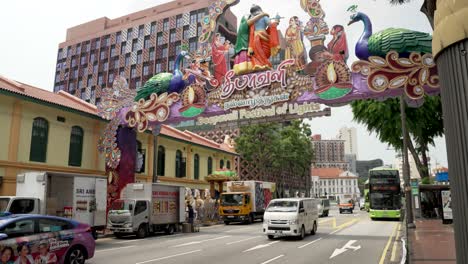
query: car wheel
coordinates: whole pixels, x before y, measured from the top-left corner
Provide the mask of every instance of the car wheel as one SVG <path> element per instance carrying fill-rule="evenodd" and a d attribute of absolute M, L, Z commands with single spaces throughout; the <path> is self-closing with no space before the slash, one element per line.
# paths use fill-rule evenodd
<path fill-rule="evenodd" d="M 145 224 L 141 224 L 139 227 L 136 236 L 137 234 L 137 238 L 144 238 L 146 237 L 148 232 L 147 229 L 147 228 Z"/>
<path fill-rule="evenodd" d="M 65 263 L 76 264 L 84 264 L 86 259 L 86 254 L 85 250 L 81 247 L 73 247 L 67 254 L 65 259 Z"/>
<path fill-rule="evenodd" d="M 340 208 L 339 213 L 342 214 L 342 210 Z"/>
<path fill-rule="evenodd" d="M 175 230 L 174 226 L 173 225 L 169 225 L 165 230 L 165 234 L 170 235 L 174 234 Z"/>
<path fill-rule="evenodd" d="M 305 238 L 305 230 L 304 226 L 302 226 L 300 232 L 301 232 L 300 235 L 299 239 L 302 240 Z"/>
<path fill-rule="evenodd" d="M 119 233 L 116 233 L 115 231 L 114 236 L 119 239 L 123 237 L 123 234 Z"/>
<path fill-rule="evenodd" d="M 315 220 L 313 226 L 313 227 L 311 231 L 311 235 L 315 235 L 317 230 L 317 224 Z"/>
<path fill-rule="evenodd" d="M 350 210 L 350 213 L 353 214 L 353 210 Z"/>
<path fill-rule="evenodd" d="M 231 223 L 228 221 L 224 221 L 225 226 L 226 225 L 229 225 Z"/>
<path fill-rule="evenodd" d="M 249 218 L 247 223 L 250 224 L 252 224 L 254 222 L 254 218 L 253 215 L 249 215 Z"/>
<path fill-rule="evenodd" d="M 267 235 L 268 239 L 273 240 L 274 239 L 274 235 Z"/>

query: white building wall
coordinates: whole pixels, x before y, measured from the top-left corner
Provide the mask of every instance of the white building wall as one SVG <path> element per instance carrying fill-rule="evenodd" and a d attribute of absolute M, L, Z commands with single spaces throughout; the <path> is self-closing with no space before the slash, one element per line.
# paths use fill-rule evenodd
<path fill-rule="evenodd" d="M 357 139 L 356 128 L 352 127 L 348 128 L 349 127 L 341 127 L 339 131 L 337 138 L 345 141 L 345 154 L 354 154 L 356 155 L 356 159 L 358 159 L 358 152 Z"/>

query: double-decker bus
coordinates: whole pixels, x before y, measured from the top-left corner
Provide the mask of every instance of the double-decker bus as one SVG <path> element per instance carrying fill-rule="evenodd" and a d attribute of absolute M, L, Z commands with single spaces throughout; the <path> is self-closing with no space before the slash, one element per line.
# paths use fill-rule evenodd
<path fill-rule="evenodd" d="M 380 167 L 369 170 L 369 214 L 371 219 L 384 218 L 395 218 L 399 219 L 401 216 L 401 209 L 402 205 L 401 201 L 402 197 L 400 183 L 399 173 L 397 169 L 395 169 L 384 167 Z"/>
<path fill-rule="evenodd" d="M 364 184 L 364 201 L 365 199 L 364 207 L 365 211 L 369 212 L 369 180 L 368 178 Z"/>

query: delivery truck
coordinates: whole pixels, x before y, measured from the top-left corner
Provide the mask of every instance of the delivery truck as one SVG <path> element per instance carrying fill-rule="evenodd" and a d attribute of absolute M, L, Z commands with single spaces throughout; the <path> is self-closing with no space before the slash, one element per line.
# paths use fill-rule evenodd
<path fill-rule="evenodd" d="M 104 230 L 106 226 L 106 208 L 107 180 L 105 176 L 92 176 L 77 174 L 32 171 L 17 175 L 16 196 L 0 196 L 0 211 L 15 214 L 37 214 L 58 216 L 69 218 L 92 226 L 94 238 L 97 238 L 97 231 Z"/>
<path fill-rule="evenodd" d="M 220 194 L 220 202 L 219 213 L 226 225 L 232 222 L 239 222 L 252 223 L 257 219 L 261 219 L 263 222 L 263 217 L 265 209 L 273 198 L 275 191 L 275 183 L 258 181 L 229 181 L 227 184 L 227 192 Z"/>
<path fill-rule="evenodd" d="M 113 202 L 108 213 L 108 229 L 112 231 L 117 238 L 127 235 L 135 234 L 139 238 L 145 238 L 149 233 L 160 232 L 162 231 L 171 234 L 175 232 L 181 224 L 185 222 L 185 188 L 181 186 L 166 185 L 155 183 L 130 183 L 125 186 L 121 193 L 121 198 Z"/>

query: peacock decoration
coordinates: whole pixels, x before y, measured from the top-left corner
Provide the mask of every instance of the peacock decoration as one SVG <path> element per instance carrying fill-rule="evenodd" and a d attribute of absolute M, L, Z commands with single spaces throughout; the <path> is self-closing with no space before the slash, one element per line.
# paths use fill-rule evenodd
<path fill-rule="evenodd" d="M 395 51 L 403 57 L 408 57 L 411 52 L 414 52 L 423 54 L 432 52 L 432 38 L 431 34 L 406 29 L 396 28 L 389 28 L 373 34 L 372 29 L 372 24 L 369 18 L 365 13 L 357 12 L 351 16 L 351 21 L 347 24 L 350 25 L 361 20 L 364 25 L 364 30 L 355 47 L 355 53 L 358 58 L 362 60 L 366 60 L 371 56 L 385 57 L 388 52 Z"/>
<path fill-rule="evenodd" d="M 149 99 L 151 94 L 155 93 L 159 95 L 166 92 L 171 93 L 181 93 L 187 84 L 183 78 L 183 74 L 180 69 L 180 65 L 182 60 L 185 56 L 188 56 L 188 52 L 183 50 L 177 55 L 174 65 L 173 73 L 165 72 L 159 73 L 150 78 L 141 88 L 137 90 L 137 93 L 134 100 L 138 101 L 141 99 Z"/>

